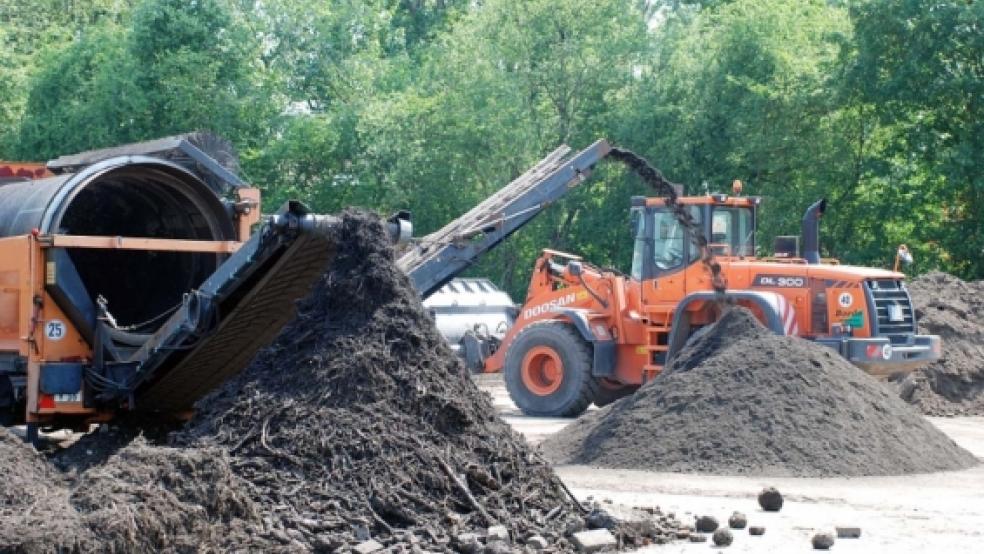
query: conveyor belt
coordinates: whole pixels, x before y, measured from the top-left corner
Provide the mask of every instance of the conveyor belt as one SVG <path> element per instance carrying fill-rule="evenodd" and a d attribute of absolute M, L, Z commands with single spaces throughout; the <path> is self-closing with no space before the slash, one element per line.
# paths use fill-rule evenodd
<path fill-rule="evenodd" d="M 86 376 L 98 402 L 119 403 L 144 412 L 174 413 L 190 410 L 199 399 L 246 367 L 257 351 L 270 343 L 295 314 L 297 301 L 308 293 L 318 278 L 328 269 L 337 251 L 339 217 L 313 214 L 297 202 L 288 202 L 278 213 L 268 218 L 257 232 L 226 260 L 196 289 L 186 294 L 180 306 L 152 335 L 128 335 L 100 320 L 96 334 L 96 358 Z M 398 242 L 410 235 L 410 223 L 402 213 L 386 222 L 385 228 L 391 240 Z"/>
<path fill-rule="evenodd" d="M 590 174 L 591 168 L 608 154 L 610 147 L 606 141 L 599 140 L 584 150 L 568 157 L 572 149 L 565 145 L 558 148 L 525 173 L 461 216 L 437 231 L 419 239 L 409 251 L 399 258 L 398 265 L 410 277 L 421 296 L 425 298 L 470 266 L 478 258 L 531 220 L 550 204 L 558 200 Z"/>
<path fill-rule="evenodd" d="M 335 252 L 335 245 L 321 234 L 305 234 L 300 237 L 270 264 L 269 271 L 258 271 L 261 275 L 247 293 L 240 298 L 231 298 L 219 305 L 221 321 L 214 332 L 204 338 L 186 355 L 158 371 L 160 377 L 144 385 L 137 391 L 135 408 L 142 411 L 178 412 L 190 409 L 197 400 L 246 367 L 258 350 L 268 345 L 295 314 L 296 301 L 305 295 L 325 269 Z"/>

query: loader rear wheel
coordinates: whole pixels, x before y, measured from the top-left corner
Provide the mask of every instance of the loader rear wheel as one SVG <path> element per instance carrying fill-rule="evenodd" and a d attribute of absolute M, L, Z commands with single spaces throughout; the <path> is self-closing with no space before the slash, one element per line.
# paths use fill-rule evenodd
<path fill-rule="evenodd" d="M 598 388 L 597 382 L 591 374 L 593 356 L 590 346 L 571 326 L 562 322 L 552 321 L 534 324 L 520 332 L 510 346 L 505 359 L 505 383 L 511 398 L 525 414 L 534 416 L 571 417 L 579 415 L 584 412 L 594 399 Z"/>

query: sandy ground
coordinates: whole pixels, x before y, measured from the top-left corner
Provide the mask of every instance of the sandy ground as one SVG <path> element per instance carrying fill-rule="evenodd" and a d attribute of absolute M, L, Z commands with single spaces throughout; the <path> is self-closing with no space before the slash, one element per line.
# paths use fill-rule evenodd
<path fill-rule="evenodd" d="M 744 512 L 752 525 L 766 526 L 765 536 L 751 537 L 744 531 L 735 531 L 735 540 L 728 552 L 784 553 L 813 551 L 809 539 L 818 530 L 832 530 L 836 526 L 861 526 L 861 539 L 839 539 L 832 550 L 840 552 L 908 554 L 937 553 L 951 554 L 984 552 L 984 465 L 964 471 L 894 477 L 850 478 L 767 478 L 708 476 L 642 471 L 615 470 L 577 466 L 558 466 L 556 471 L 579 499 L 611 500 L 617 506 L 660 506 L 686 520 L 688 514 L 713 515 L 723 522 L 735 510 Z M 492 395 L 496 408 L 508 423 L 534 443 L 560 430 L 571 420 L 556 418 L 534 418 L 523 416 L 511 402 L 498 374 L 475 377 L 480 387 Z M 928 418 L 955 441 L 984 460 L 984 417 Z M 780 513 L 765 513 L 757 506 L 756 495 L 764 486 L 776 486 L 785 496 L 786 504 Z M 646 548 L 639 552 L 704 552 L 715 548 L 709 543 L 680 543 Z"/>

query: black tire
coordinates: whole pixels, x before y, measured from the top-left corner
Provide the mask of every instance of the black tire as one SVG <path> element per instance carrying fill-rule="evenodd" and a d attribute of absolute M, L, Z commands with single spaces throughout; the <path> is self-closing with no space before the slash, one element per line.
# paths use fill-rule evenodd
<path fill-rule="evenodd" d="M 514 403 L 527 415 L 551 417 L 574 417 L 582 414 L 593 401 L 597 393 L 598 383 L 591 373 L 593 357 L 590 345 L 568 324 L 556 320 L 531 325 L 519 333 L 510 346 L 505 358 L 505 384 Z M 524 371 L 523 364 L 528 354 L 535 349 L 545 349 L 552 350 L 560 360 L 561 377 L 556 389 L 546 394 L 538 393 L 528 387 L 523 376 Z"/>
<path fill-rule="evenodd" d="M 628 385 L 614 388 L 607 384 L 599 381 L 598 386 L 598 390 L 594 399 L 594 404 L 599 407 L 604 407 L 620 399 L 635 393 L 639 387 Z"/>

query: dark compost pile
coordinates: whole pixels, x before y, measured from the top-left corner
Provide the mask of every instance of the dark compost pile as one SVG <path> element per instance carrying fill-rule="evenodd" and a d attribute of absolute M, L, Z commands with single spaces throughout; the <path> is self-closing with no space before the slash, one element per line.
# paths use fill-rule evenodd
<path fill-rule="evenodd" d="M 547 464 L 495 414 L 489 398 L 475 387 L 424 311 L 406 276 L 396 268 L 381 223 L 374 215 L 346 212 L 337 231 L 338 256 L 308 298 L 300 303 L 297 319 L 239 376 L 200 401 L 193 421 L 155 443 L 118 423 L 114 429 L 90 435 L 56 456 L 54 467 L 15 439 L 3 439 L 1 455 L 10 476 L 5 484 L 0 551 L 49 551 L 64 547 L 81 551 L 233 551 L 346 552 L 386 547 L 394 551 L 500 551 L 520 548 L 531 539 L 556 551 L 571 550 L 570 534 L 585 527 L 586 517 Z M 680 523 L 662 521 L 644 527 L 609 526 L 624 544 L 668 540 Z M 34 485 L 40 500 L 18 495 L 14 487 Z M 37 504 L 34 514 L 23 515 L 25 503 Z M 30 527 L 33 536 L 10 531 Z M 47 520 L 38 526 L 30 516 Z"/>
<path fill-rule="evenodd" d="M 890 475 L 960 469 L 974 465 L 975 458 L 950 440 L 884 386 L 825 347 L 800 339 L 775 335 L 761 325 L 749 311 L 737 307 L 726 312 L 721 319 L 686 347 L 665 371 L 630 397 L 583 417 L 541 444 L 549 459 L 556 462 L 663 471 L 782 476 L 835 476 Z"/>
<path fill-rule="evenodd" d="M 918 407 L 925 414 L 939 416 L 970 415 L 984 415 L 984 281 L 966 282 L 954 276 L 939 272 L 930 272 L 912 281 L 909 286 L 921 333 L 941 335 L 943 342 L 943 357 L 928 367 L 914 372 L 907 377 L 896 382 L 902 398 Z"/>
<path fill-rule="evenodd" d="M 66 480 L 36 451 L 4 428 L 0 428 L 0 465 L 3 469 L 2 485 L 0 489 L 0 551 L 9 552 L 45 553 L 58 550 L 69 551 L 80 549 L 89 544 L 81 523 L 80 515 L 69 504 L 69 491 Z"/>
<path fill-rule="evenodd" d="M 549 467 L 535 458 L 523 440 L 497 418 L 487 398 L 473 384 L 430 321 L 406 277 L 393 264 L 392 253 L 378 222 L 350 213 L 339 231 L 340 252 L 331 269 L 300 308 L 298 317 L 242 375 L 202 401 L 194 422 L 174 438 L 185 447 L 222 449 L 229 452 L 234 473 L 250 483 L 250 495 L 260 507 L 267 534 L 288 546 L 334 546 L 378 535 L 397 536 L 403 531 L 416 533 L 413 540 L 430 545 L 444 544 L 456 533 L 503 523 L 521 540 L 534 533 L 562 530 L 568 518 L 578 515 Z"/>

